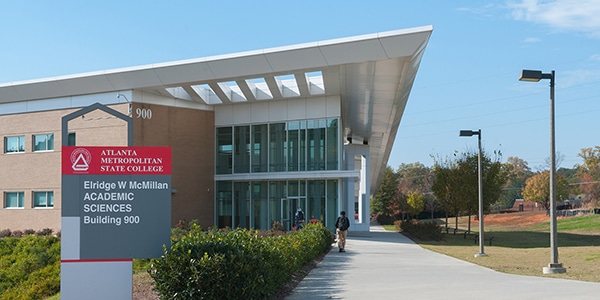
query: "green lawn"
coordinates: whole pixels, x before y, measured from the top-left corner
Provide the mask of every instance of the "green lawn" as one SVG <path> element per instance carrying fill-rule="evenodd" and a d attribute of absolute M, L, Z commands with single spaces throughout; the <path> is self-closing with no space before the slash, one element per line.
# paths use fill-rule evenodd
<path fill-rule="evenodd" d="M 557 221 L 559 261 L 568 271 L 564 274 L 543 275 L 542 268 L 547 266 L 550 261 L 550 247 L 549 222 L 544 222 L 516 230 L 507 230 L 505 226 L 485 225 L 485 238 L 494 237 L 491 247 L 486 240 L 484 251 L 489 256 L 475 258 L 474 254 L 479 253 L 479 247 L 474 241 L 475 235 L 467 235 L 466 240 L 463 235 L 444 234 L 444 241 L 414 241 L 424 248 L 499 271 L 514 274 L 538 276 L 548 276 L 560 278 L 596 282 L 600 282 L 600 219 L 600 215 L 593 215 L 589 216 L 565 218 Z M 396 230 L 392 227 L 385 228 L 389 230 Z"/>

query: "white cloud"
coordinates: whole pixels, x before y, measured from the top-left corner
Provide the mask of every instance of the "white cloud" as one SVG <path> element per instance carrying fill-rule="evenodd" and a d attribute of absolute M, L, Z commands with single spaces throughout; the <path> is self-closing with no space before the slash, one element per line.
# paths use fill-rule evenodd
<path fill-rule="evenodd" d="M 591 55 L 589 58 L 589 60 L 594 61 L 600 61 L 600 54 L 594 54 L 595 55 Z"/>
<path fill-rule="evenodd" d="M 553 28 L 560 30 L 572 31 L 585 33 L 596 37 L 600 37 L 600 10 L 600 1 L 596 0 L 556 0 L 552 1 L 530 0 L 521 0 L 517 2 L 512 1 L 508 3 L 508 7 L 512 10 L 512 16 L 514 19 L 548 25 Z"/>
<path fill-rule="evenodd" d="M 530 37 L 532 38 L 527 38 L 522 41 L 524 43 L 530 44 L 533 43 L 541 42 L 541 40 L 542 39 L 538 38 Z"/>

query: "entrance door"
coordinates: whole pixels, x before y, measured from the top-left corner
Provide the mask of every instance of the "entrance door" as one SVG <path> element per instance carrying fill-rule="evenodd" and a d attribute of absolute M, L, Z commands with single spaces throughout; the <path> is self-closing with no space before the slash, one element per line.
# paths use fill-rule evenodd
<path fill-rule="evenodd" d="M 291 230 L 294 224 L 294 217 L 296 212 L 299 207 L 304 211 L 306 217 L 307 210 L 306 201 L 306 197 L 289 197 L 287 198 L 281 198 L 281 219 L 283 227 L 287 230 Z"/>

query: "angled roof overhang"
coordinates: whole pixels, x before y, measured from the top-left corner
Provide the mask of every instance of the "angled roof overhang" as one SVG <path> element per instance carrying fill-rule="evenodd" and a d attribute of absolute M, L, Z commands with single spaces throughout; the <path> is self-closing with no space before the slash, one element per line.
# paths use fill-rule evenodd
<path fill-rule="evenodd" d="M 7 103 L 127 90 L 140 90 L 207 105 L 231 104 L 258 101 L 274 101 L 299 97 L 314 97 L 326 95 L 339 95 L 342 105 L 343 133 L 349 142 L 370 145 L 371 194 L 375 192 L 387 163 L 400 121 L 423 54 L 433 29 L 431 25 L 420 27 L 268 49 L 195 59 L 63 76 L 41 79 L 0 84 L 0 104 Z"/>

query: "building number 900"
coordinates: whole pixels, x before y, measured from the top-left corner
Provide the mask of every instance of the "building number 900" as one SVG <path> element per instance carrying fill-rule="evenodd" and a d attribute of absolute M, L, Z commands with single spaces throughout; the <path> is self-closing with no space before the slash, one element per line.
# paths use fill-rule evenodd
<path fill-rule="evenodd" d="M 123 220 L 125 224 L 138 224 L 140 221 L 140 217 L 138 216 L 124 216 L 124 218 Z"/>
<path fill-rule="evenodd" d="M 136 111 L 137 118 L 147 119 L 151 119 L 152 117 L 152 113 L 151 109 L 141 108 L 137 108 Z"/>

